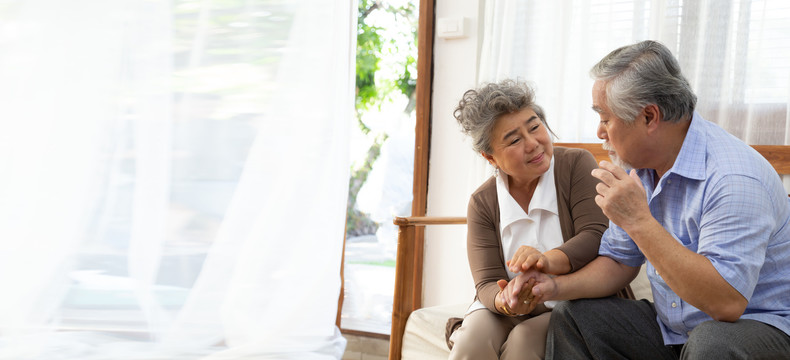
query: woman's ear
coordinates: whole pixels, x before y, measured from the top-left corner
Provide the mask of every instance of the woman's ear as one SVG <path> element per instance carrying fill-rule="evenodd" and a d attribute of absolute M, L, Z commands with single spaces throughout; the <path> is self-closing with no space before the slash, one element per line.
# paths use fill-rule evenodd
<path fill-rule="evenodd" d="M 496 162 L 496 161 L 493 157 L 493 156 L 484 152 L 481 152 L 482 157 L 484 157 L 492 166 L 497 167 Z"/>

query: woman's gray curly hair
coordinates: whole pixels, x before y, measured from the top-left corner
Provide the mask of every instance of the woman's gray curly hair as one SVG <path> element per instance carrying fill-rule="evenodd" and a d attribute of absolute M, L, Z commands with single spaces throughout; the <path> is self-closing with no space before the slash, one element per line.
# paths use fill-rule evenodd
<path fill-rule="evenodd" d="M 486 84 L 479 88 L 466 91 L 453 113 L 465 134 L 471 137 L 473 150 L 477 152 L 492 153 L 491 142 L 491 132 L 497 120 L 500 116 L 517 112 L 530 107 L 551 132 L 546 121 L 543 109 L 534 102 L 535 95 L 533 90 L 527 83 L 510 79 L 506 79 L 499 82 Z"/>

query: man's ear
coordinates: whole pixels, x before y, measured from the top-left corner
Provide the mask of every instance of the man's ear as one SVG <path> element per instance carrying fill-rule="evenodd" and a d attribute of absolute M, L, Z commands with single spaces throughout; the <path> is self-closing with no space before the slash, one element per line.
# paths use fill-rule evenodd
<path fill-rule="evenodd" d="M 644 118 L 645 123 L 649 130 L 652 130 L 656 128 L 661 120 L 661 115 L 660 110 L 656 104 L 648 104 L 644 109 L 642 114 Z"/>

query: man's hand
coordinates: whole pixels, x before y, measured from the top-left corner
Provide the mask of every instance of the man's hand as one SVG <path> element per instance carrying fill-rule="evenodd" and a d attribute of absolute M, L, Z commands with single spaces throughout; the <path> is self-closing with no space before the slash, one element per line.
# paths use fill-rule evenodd
<path fill-rule="evenodd" d="M 533 269 L 518 275 L 509 282 L 500 279 L 498 283 L 501 289 L 502 303 L 507 304 L 510 309 L 517 310 L 519 314 L 524 314 L 532 312 L 537 305 L 547 300 L 551 300 L 546 295 L 555 293 L 556 286 L 552 277 L 539 271 Z M 537 293 L 538 286 L 542 287 Z"/>
<path fill-rule="evenodd" d="M 602 181 L 595 186 L 598 193 L 595 199 L 596 204 L 600 207 L 605 215 L 614 223 L 622 228 L 627 232 L 636 225 L 642 223 L 646 220 L 652 218 L 647 202 L 646 193 L 639 178 L 633 169 L 629 175 L 621 168 L 607 161 L 601 161 L 598 169 L 592 170 L 591 175 Z"/>
<path fill-rule="evenodd" d="M 538 272 L 533 272 L 529 274 L 525 274 L 525 276 L 534 276 L 535 284 L 532 289 L 532 292 L 538 301 L 543 302 L 553 300 L 556 295 L 558 291 L 557 285 L 554 277 Z"/>

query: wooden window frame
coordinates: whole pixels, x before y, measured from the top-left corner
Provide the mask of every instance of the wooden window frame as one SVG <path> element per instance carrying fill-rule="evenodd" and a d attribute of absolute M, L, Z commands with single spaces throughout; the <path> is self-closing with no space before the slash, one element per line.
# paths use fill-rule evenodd
<path fill-rule="evenodd" d="M 435 15 L 435 0 L 419 0 L 419 7 L 417 77 L 415 93 L 416 101 L 416 117 L 414 158 L 412 216 L 424 216 L 427 208 L 428 169 L 431 131 L 431 104 L 433 69 L 433 46 Z M 344 283 L 345 241 L 344 237 L 343 252 L 341 263 L 341 290 L 339 295 L 336 319 L 336 324 L 342 333 L 363 336 L 386 339 L 390 339 L 390 335 L 341 328 L 341 316 L 344 294 Z M 419 260 L 419 267 L 422 267 L 424 235 L 424 230 L 421 226 L 415 232 L 415 243 Z M 422 289 L 422 280 L 421 276 L 411 280 Z M 419 306 L 422 299 L 417 299 Z"/>

